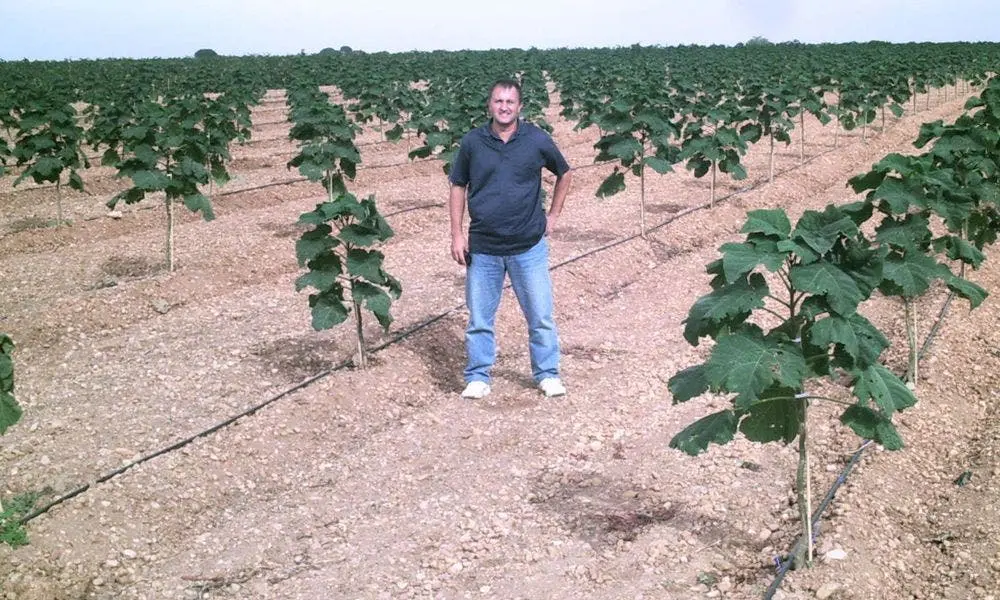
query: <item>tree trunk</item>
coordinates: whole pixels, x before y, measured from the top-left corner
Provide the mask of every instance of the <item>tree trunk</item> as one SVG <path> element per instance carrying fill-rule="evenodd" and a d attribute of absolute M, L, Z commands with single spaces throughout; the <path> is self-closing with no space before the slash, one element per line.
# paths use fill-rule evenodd
<path fill-rule="evenodd" d="M 803 553 L 794 557 L 795 568 L 799 568 L 811 566 L 814 554 L 814 544 L 812 526 L 811 488 L 810 463 L 808 448 L 808 429 L 807 425 L 808 399 L 804 398 L 800 400 L 803 404 L 803 415 L 800 423 L 799 438 L 799 456 L 796 483 L 797 501 L 801 521 L 806 542 Z"/>
<path fill-rule="evenodd" d="M 773 183 L 774 173 L 774 138 L 772 134 L 769 138 L 769 176 L 768 181 Z"/>
<path fill-rule="evenodd" d="M 56 185 L 57 213 L 57 219 L 56 226 L 57 228 L 62 226 L 64 222 L 64 218 L 62 200 L 61 174 L 57 177 Z"/>
<path fill-rule="evenodd" d="M 165 200 L 167 219 L 166 261 L 167 271 L 171 274 L 174 270 L 174 213 L 172 199 L 168 196 Z"/>
<path fill-rule="evenodd" d="M 645 200 L 645 166 L 643 163 L 645 152 L 645 145 L 644 142 L 640 155 L 640 236 L 646 240 Z"/>
<path fill-rule="evenodd" d="M 805 161 L 804 160 L 805 134 L 804 129 L 804 111 L 800 111 L 800 163 Z"/>
<path fill-rule="evenodd" d="M 910 298 L 904 298 L 904 303 L 907 340 L 909 348 L 909 352 L 908 369 L 906 375 L 906 380 L 914 389 L 917 384 L 918 376 L 919 351 L 918 347 L 916 309 L 912 299 Z"/>
<path fill-rule="evenodd" d="M 881 131 L 883 135 L 885 132 L 885 107 L 884 104 L 881 108 Z"/>
<path fill-rule="evenodd" d="M 715 197 L 716 177 L 717 163 L 713 160 L 711 167 L 710 202 L 710 207 L 714 207 Z"/>
<path fill-rule="evenodd" d="M 365 347 L 364 338 L 361 307 L 358 301 L 352 298 L 355 315 L 358 356 L 358 367 L 363 370 L 367 368 L 368 364 L 367 355 Z"/>

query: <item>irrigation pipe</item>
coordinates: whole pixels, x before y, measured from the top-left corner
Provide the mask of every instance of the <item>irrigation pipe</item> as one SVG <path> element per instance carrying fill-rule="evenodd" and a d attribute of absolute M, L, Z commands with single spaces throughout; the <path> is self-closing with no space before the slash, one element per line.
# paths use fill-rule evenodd
<path fill-rule="evenodd" d="M 63 494 L 21 518 L 20 522 L 24 524 L 46 513 L 53 508 L 83 493 L 92 487 L 110 480 L 125 473 L 135 467 L 161 456 L 184 447 L 201 438 L 206 437 L 238 421 L 255 413 L 292 393 L 302 389 L 323 378 L 352 364 L 352 359 L 346 359 L 333 366 L 311 376 L 299 383 L 241 412 L 215 424 L 206 429 L 143 456 L 102 475 L 90 483 L 83 484 Z M 460 310 L 466 306 L 463 302 L 400 331 L 382 342 L 368 349 L 373 353 L 380 351 L 393 344 L 397 343 Z M 553 265 L 550 270 L 555 270 L 602 251 L 610 249 L 640 237 L 638 233 L 573 256 Z M 707 203 L 686 210 L 647 230 L 652 231 L 673 222 L 683 216 L 711 206 Z M 443 205 L 438 203 L 403 209 L 392 214 L 400 214 L 408 211 Z M 738 191 L 716 200 L 720 202 L 742 191 Z"/>
<path fill-rule="evenodd" d="M 46 513 L 53 508 L 83 493 L 94 486 L 108 481 L 144 463 L 184 447 L 201 438 L 206 437 L 246 417 L 254 415 L 262 409 L 295 392 L 304 388 L 319 380 L 352 364 L 352 359 L 346 359 L 331 367 L 311 376 L 299 383 L 259 403 L 208 428 L 141 457 L 104 474 L 90 483 L 83 484 L 66 492 L 20 519 L 20 523 L 24 524 Z M 463 308 L 464 302 L 404 329 L 368 350 L 373 353 L 399 342 Z M 647 229 L 647 234 L 672 223 L 684 216 L 700 210 L 707 209 L 732 197 L 753 190 L 761 183 L 745 187 L 707 203 L 691 207 L 675 214 L 661 223 Z M 628 236 L 571 257 L 553 265 L 549 270 L 553 271 L 598 253 L 618 246 L 641 237 L 641 233 Z M 864 444 L 854 455 L 843 473 L 817 510 L 816 520 L 829 503 L 834 493 L 868 444 Z M 772 586 L 775 591 L 790 565 L 790 560 L 779 569 L 779 574 Z M 391 214 L 399 214 L 413 210 L 442 205 L 438 203 L 404 209 Z M 796 169 L 836 149 L 819 154 L 787 170 Z M 774 595 L 769 587 L 768 600 Z M 237 193 L 244 190 L 235 190 L 229 193 Z"/>
<path fill-rule="evenodd" d="M 867 440 L 859 449 L 855 451 L 844 469 L 834 482 L 821 503 L 814 512 L 811 519 L 811 527 L 814 532 L 821 517 L 833 499 L 838 489 L 846 480 L 851 471 L 855 467 L 864 451 L 871 445 L 873 441 Z M 785 559 L 780 562 L 776 576 L 764 595 L 764 600 L 771 600 L 779 588 L 784 578 L 794 562 L 794 557 L 807 542 L 806 537 L 803 533 L 797 540 L 790 549 Z"/>

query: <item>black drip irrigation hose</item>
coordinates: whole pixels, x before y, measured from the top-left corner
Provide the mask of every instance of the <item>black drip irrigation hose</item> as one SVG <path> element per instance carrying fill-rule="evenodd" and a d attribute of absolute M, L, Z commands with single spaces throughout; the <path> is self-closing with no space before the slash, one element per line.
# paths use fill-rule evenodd
<path fill-rule="evenodd" d="M 817 525 L 823 513 L 832 501 L 838 489 L 846 480 L 851 471 L 855 467 L 864 451 L 873 443 L 869 439 L 854 453 L 845 468 L 837 478 L 812 516 L 811 527 L 813 531 L 817 532 Z M 794 558 L 801 550 L 803 545 L 809 543 L 804 533 L 792 546 L 784 560 L 776 559 L 778 566 L 776 577 L 765 593 L 764 600 L 771 600 L 779 588 L 781 583 L 794 562 Z"/>
<path fill-rule="evenodd" d="M 102 475 L 90 483 L 81 485 L 63 494 L 21 518 L 20 523 L 24 524 L 44 514 L 53 508 L 81 494 L 97 484 L 103 483 L 153 459 L 186 446 L 199 439 L 212 434 L 243 418 L 253 415 L 266 407 L 296 391 L 300 390 L 329 375 L 353 364 L 353 359 L 346 359 L 261 402 L 206 429 L 139 458 Z M 380 351 L 393 344 L 397 343 L 460 310 L 465 306 L 464 302 L 398 332 L 381 343 L 368 349 L 373 353 Z M 640 237 L 640 234 L 634 234 L 569 258 L 550 267 L 550 272 L 602 251 L 610 249 Z M 647 230 L 651 231 L 662 227 L 689 213 L 709 207 L 709 204 L 703 204 L 686 210 Z M 391 214 L 399 214 L 408 211 L 444 205 L 438 203 L 404 209 Z M 716 200 L 720 202 L 743 191 L 733 193 Z"/>
<path fill-rule="evenodd" d="M 21 518 L 20 523 L 25 524 L 68 500 L 81 494 L 96 485 L 107 481 L 153 459 L 186 446 L 198 439 L 208 436 L 244 418 L 252 415 L 282 398 L 352 364 L 352 359 L 347 359 L 327 369 L 311 376 L 292 387 L 206 429 L 139 458 L 102 475 L 92 482 L 81 485 L 63 494 Z M 464 302 L 403 330 L 368 350 L 374 353 L 400 341 L 441 320 L 465 306 Z M 732 197 L 755 189 L 765 181 L 742 188 L 707 203 L 691 207 L 675 214 L 661 223 L 647 229 L 647 234 L 672 223 L 684 216 L 702 209 L 707 209 Z M 640 238 L 642 234 L 633 234 L 574 256 L 553 265 L 548 270 L 552 271 L 598 253 Z M 399 214 L 413 210 L 443 205 L 436 203 L 399 210 L 391 214 Z M 794 170 L 834 150 L 828 150 L 787 170 Z M 825 509 L 826 499 L 819 509 Z M 781 573 L 776 584 L 785 576 Z M 233 190 L 230 194 L 246 190 Z M 858 454 L 865 448 L 863 445 Z"/>

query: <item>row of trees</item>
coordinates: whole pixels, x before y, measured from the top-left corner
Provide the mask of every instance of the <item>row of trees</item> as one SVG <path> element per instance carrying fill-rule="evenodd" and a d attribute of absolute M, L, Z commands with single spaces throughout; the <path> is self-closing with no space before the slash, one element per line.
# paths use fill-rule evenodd
<path fill-rule="evenodd" d="M 988 292 L 962 276 L 966 266 L 977 268 L 984 259 L 983 249 L 997 240 L 1000 217 L 1000 79 L 992 79 L 980 96 L 968 100 L 966 113 L 950 126 L 940 121 L 924 125 L 914 146 L 930 149 L 916 156 L 888 155 L 867 172 L 851 179 L 849 184 L 866 198 L 843 206 L 829 205 L 822 211 L 806 211 L 793 226 L 783 209 L 751 211 L 743 227 L 744 241 L 721 245 L 722 257 L 708 265 L 712 291 L 696 301 L 685 321 L 684 339 L 696 346 L 706 336 L 715 342 L 707 361 L 677 372 L 668 382 L 675 404 L 709 393 L 727 395 L 732 406 L 698 420 L 675 436 L 670 445 L 690 454 L 699 454 L 712 443 L 726 444 L 740 432 L 753 442 L 799 442 L 797 489 L 806 545 L 796 560 L 800 565 L 812 561 L 808 408 L 818 400 L 842 406 L 841 422 L 863 438 L 876 441 L 888 449 L 900 449 L 904 444 L 892 421 L 894 413 L 916 404 L 918 352 L 913 302 L 939 282 L 976 308 Z M 882 352 L 889 346 L 889 339 L 861 313 L 861 306 L 877 292 L 884 297 L 899 298 L 907 315 L 909 348 L 908 385 L 881 363 Z M 828 377 L 848 383 L 851 399 L 823 397 L 816 393 L 818 380 Z M 951 264 L 961 265 L 957 275 Z"/>

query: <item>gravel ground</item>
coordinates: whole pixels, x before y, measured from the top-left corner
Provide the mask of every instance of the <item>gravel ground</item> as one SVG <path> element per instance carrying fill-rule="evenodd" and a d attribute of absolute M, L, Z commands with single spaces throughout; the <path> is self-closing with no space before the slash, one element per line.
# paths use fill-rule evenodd
<path fill-rule="evenodd" d="M 0 270 L 4 275 L 0 324 L 17 341 L 17 389 L 26 417 L 1 440 L 2 495 L 44 490 L 43 502 L 86 483 L 90 488 L 29 523 L 30 546 L 0 549 L 1 598 L 757 598 L 774 578 L 774 562 L 798 537 L 793 495 L 795 448 L 736 441 L 693 459 L 666 447 L 678 430 L 725 401 L 711 396 L 672 407 L 665 381 L 706 353 L 683 342 L 681 323 L 694 300 L 709 289 L 704 269 L 722 243 L 735 239 L 748 209 L 782 206 L 791 214 L 853 199 L 845 181 L 891 151 L 909 152 L 921 122 L 957 117 L 963 100 L 952 100 L 897 120 L 862 143 L 859 133 L 841 133 L 835 149 L 833 127 L 807 121 L 804 165 L 797 144 L 779 148 L 776 181 L 766 184 L 767 150 L 754 148 L 747 158 L 750 181 L 720 181 L 720 196 L 740 192 L 706 210 L 692 210 L 708 202 L 708 183 L 683 172 L 648 178 L 646 213 L 653 224 L 680 217 L 640 239 L 638 181 L 618 196 L 601 201 L 592 194 L 611 167 L 593 165 L 595 131 L 577 131 L 549 110 L 557 141 L 577 171 L 564 216 L 551 242 L 567 398 L 545 401 L 530 383 L 524 323 L 512 297 L 505 297 L 498 319 L 499 356 L 492 395 L 476 403 L 459 399 L 463 361 L 463 273 L 449 258 L 445 178 L 437 161 L 407 162 L 406 143 L 382 143 L 374 131 L 360 139 L 365 165 L 352 187 L 359 195 L 375 194 L 397 235 L 385 245 L 387 267 L 405 286 L 389 333 L 368 322 L 365 335 L 373 345 L 400 338 L 377 353 L 369 370 L 339 369 L 302 387 L 298 384 L 352 356 L 352 327 L 312 332 L 305 294 L 294 293 L 296 218 L 322 200 L 323 190 L 283 167 L 295 149 L 285 138 L 283 93 L 272 90 L 255 112 L 254 142 L 234 149 L 234 181 L 215 194 L 216 222 L 184 214 L 176 231 L 177 272 L 162 273 L 163 215 L 157 203 L 125 207 L 111 218 L 101 203 L 124 185 L 106 168 L 85 173 L 91 195 L 65 194 L 71 228 L 37 228 L 55 215 L 54 189 L 0 183 Z M 776 598 L 993 598 L 1000 568 L 996 451 L 1000 434 L 995 381 L 1000 365 L 995 298 L 975 311 L 955 302 L 930 350 L 917 391 L 921 403 L 900 418 L 907 449 L 895 454 L 869 448 L 822 521 L 816 568 L 790 573 Z M 818 406 L 812 411 L 814 490 L 828 490 L 860 441 L 837 425 L 833 410 Z M 894 341 L 887 363 L 900 370 L 906 357 L 901 308 L 890 301 L 876 301 L 865 312 Z M 245 418 L 97 484 L 107 474 L 293 389 Z M 945 300 L 939 290 L 917 305 L 926 331 Z M 972 278 L 994 292 L 1000 268 L 988 261 Z M 967 486 L 953 484 L 964 470 L 973 473 Z"/>

